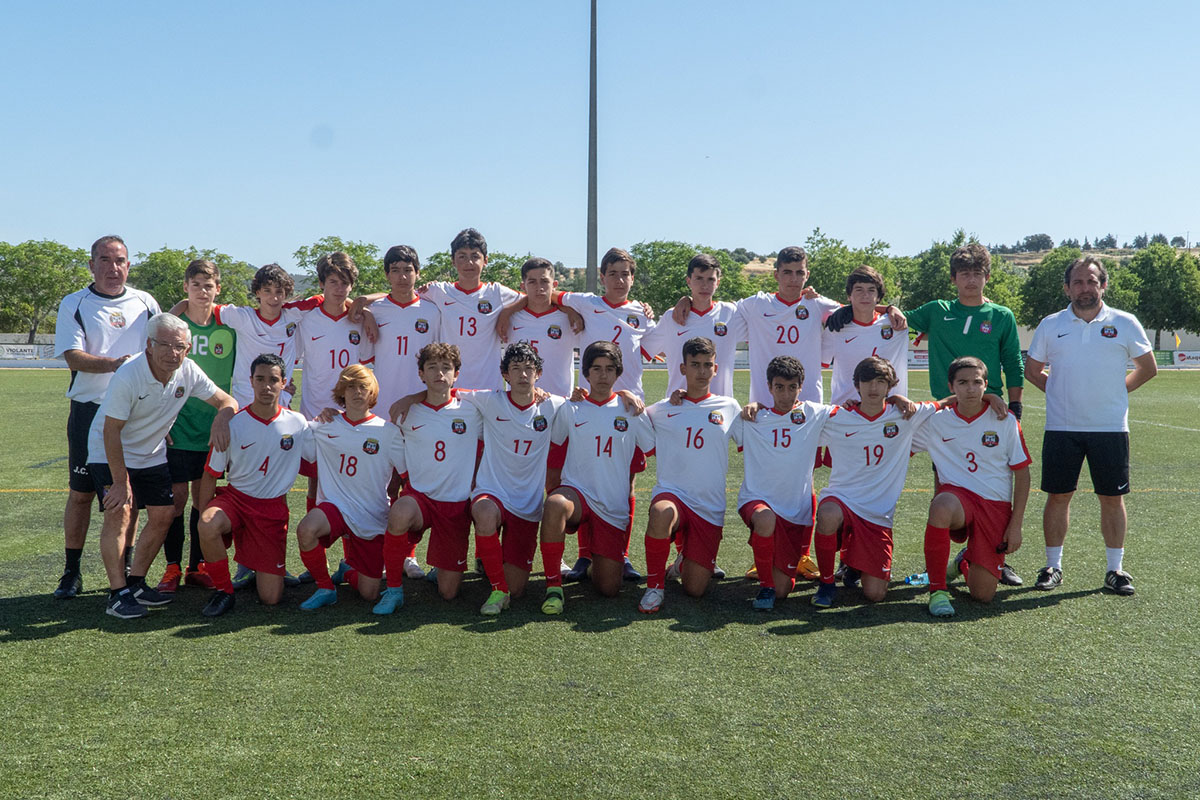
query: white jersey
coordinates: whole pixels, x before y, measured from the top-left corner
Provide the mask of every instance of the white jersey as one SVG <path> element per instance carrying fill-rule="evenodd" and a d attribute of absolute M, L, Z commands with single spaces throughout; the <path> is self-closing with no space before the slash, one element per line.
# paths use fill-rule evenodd
<path fill-rule="evenodd" d="M 630 512 L 629 491 L 630 487 L 629 470 L 635 452 L 639 447 L 644 453 L 654 451 L 655 439 L 649 419 L 645 414 L 634 416 L 626 411 L 622 397 L 614 395 L 606 403 L 598 403 L 589 397 L 580 403 L 568 402 L 556 415 L 552 428 L 552 439 L 555 444 L 568 443 L 561 483 L 577 490 L 591 509 L 609 524 L 619 529 L 627 528 Z"/>
<path fill-rule="evenodd" d="M 359 356 L 362 363 L 371 363 L 379 386 L 379 398 L 375 407 L 386 411 L 397 399 L 426 390 L 419 374 L 417 357 L 423 346 L 440 340 L 440 313 L 435 303 L 428 299 L 415 298 L 409 303 L 399 303 L 388 295 L 372 304 L 369 308 L 379 327 L 379 341 L 373 344 L 364 338 L 359 347 Z"/>
<path fill-rule="evenodd" d="M 820 498 L 835 497 L 862 519 L 890 529 L 893 524 L 895 508 L 905 483 L 913 438 L 918 429 L 939 409 L 935 403 L 922 403 L 913 417 L 906 421 L 898 410 L 888 404 L 878 416 L 869 418 L 857 409 L 842 409 L 830 416 L 822 433 L 820 444 L 829 446 L 832 468 L 828 487 L 821 492 Z"/>
<path fill-rule="evenodd" d="M 913 442 L 913 451 L 928 451 L 938 472 L 938 481 L 966 489 L 985 499 L 1012 503 L 1012 472 L 1028 466 L 1031 461 L 1018 420 L 1011 414 L 998 420 L 991 408 L 985 404 L 984 408 L 972 418 L 962 417 L 955 405 L 939 410 L 919 430 Z"/>
<path fill-rule="evenodd" d="M 1127 361 L 1151 352 L 1152 347 L 1140 322 L 1131 314 L 1103 305 L 1097 316 L 1089 323 L 1079 318 L 1070 307 L 1047 317 L 1038 325 L 1028 351 L 1029 357 L 1049 365 L 1049 373 L 1046 384 L 1046 430 L 1097 432 L 1113 432 L 1128 431 L 1128 392 L 1125 386 Z"/>
<path fill-rule="evenodd" d="M 737 501 L 739 509 L 749 502 L 757 500 L 767 503 L 776 514 L 792 524 L 813 525 L 813 470 L 820 437 L 826 422 L 837 409 L 833 406 L 801 401 L 787 414 L 777 414 L 773 408 L 761 408 L 753 422 L 738 417 L 734 422 L 731 434 L 744 456 L 744 474 Z"/>
<path fill-rule="evenodd" d="M 280 356 L 286 365 L 285 384 L 290 382 L 297 357 L 298 326 L 306 311 L 320 304 L 320 298 L 309 298 L 299 302 L 286 304 L 277 318 L 271 321 L 264 319 L 256 308 L 228 305 L 215 305 L 214 312 L 217 322 L 236 330 L 238 337 L 235 352 L 235 363 L 230 392 L 240 407 L 249 406 L 254 399 L 250 378 L 250 365 L 259 354 L 268 353 Z M 289 405 L 291 395 L 283 394 L 280 399 L 281 405 Z"/>
<path fill-rule="evenodd" d="M 614 391 L 629 390 L 640 398 L 644 397 L 642 382 L 642 356 L 651 357 L 641 349 L 641 338 L 654 327 L 654 323 L 646 317 L 642 303 L 628 300 L 621 304 L 611 304 L 602 296 L 589 293 L 570 292 L 561 294 L 560 302 L 576 311 L 583 316 L 586 327 L 580 339 L 582 349 L 594 341 L 611 341 L 618 345 L 622 354 L 622 373 L 613 387 Z M 580 384 L 586 384 L 586 378 L 580 375 Z"/>
<path fill-rule="evenodd" d="M 666 493 L 674 494 L 698 515 L 714 525 L 723 526 L 726 504 L 726 477 L 732 424 L 741 412 L 741 406 L 731 397 L 710 394 L 699 400 L 685 399 L 681 405 L 673 406 L 666 400 L 655 403 L 646 410 L 654 427 L 657 482 L 651 496 Z"/>
<path fill-rule="evenodd" d="M 457 283 L 432 282 L 421 288 L 422 296 L 438 307 L 441 313 L 441 341 L 456 345 L 460 351 L 462 365 L 456 385 L 459 389 L 480 390 L 500 390 L 503 386 L 500 368 L 502 349 L 495 326 L 500 309 L 516 300 L 521 295 L 500 283 L 485 282 L 470 293 L 460 288 Z"/>
<path fill-rule="evenodd" d="M 464 400 L 477 408 L 483 420 L 484 446 L 472 498 L 488 493 L 500 500 L 507 511 L 523 519 L 534 521 L 541 519 L 548 455 L 551 442 L 551 426 L 556 414 L 566 401 L 562 397 L 552 396 L 540 404 L 535 403 L 522 407 L 516 405 L 508 392 L 483 391 L 462 394 Z"/>
<path fill-rule="evenodd" d="M 404 458 L 408 473 L 408 486 L 432 499 L 441 502 L 464 502 L 470 498 L 479 441 L 482 437 L 482 419 L 477 409 L 456 396 L 441 406 L 433 406 L 423 402 L 412 405 L 401 426 L 404 442 Z"/>
<path fill-rule="evenodd" d="M 161 310 L 154 298 L 147 293 L 127 286 L 120 295 L 110 296 L 102 294 L 90 286 L 66 296 L 59 304 L 56 321 L 55 356 L 61 358 L 67 351 L 77 350 L 90 355 L 112 358 L 135 355 L 146 350 L 146 323 Z M 114 373 L 72 372 L 66 396 L 78 402 L 100 403 Z"/>
<path fill-rule="evenodd" d="M 769 407 L 773 405 L 766 376 L 767 366 L 773 357 L 785 355 L 797 358 L 804 368 L 805 376 L 799 399 L 821 403 L 823 398 L 821 374 L 821 334 L 823 323 L 830 313 L 841 306 L 828 298 L 799 299 L 791 304 L 781 300 L 777 294 L 761 292 L 738 302 L 738 309 L 747 328 L 751 377 L 750 401 Z"/>
<path fill-rule="evenodd" d="M 347 366 L 360 363 L 360 344 L 365 341 L 361 325 L 352 323 L 346 310 L 336 316 L 330 315 L 322 306 L 302 312 L 300 332 L 297 337 L 297 355 L 303 358 L 300 411 L 307 419 L 315 418 L 325 407 L 337 407 L 332 394 L 341 372 Z"/>
<path fill-rule="evenodd" d="M 832 365 L 830 403 L 839 405 L 849 400 L 858 400 L 858 394 L 853 381 L 854 370 L 861 361 L 872 356 L 879 356 L 893 365 L 899 383 L 888 394 L 908 397 L 907 364 L 908 342 L 907 330 L 894 330 L 887 315 L 876 313 L 872 322 L 868 324 L 853 321 L 836 333 L 822 327 L 822 362 Z"/>
<path fill-rule="evenodd" d="M 528 341 L 544 362 L 542 374 L 538 381 L 538 386 L 550 394 L 568 397 L 572 394 L 575 384 L 574 373 L 574 351 L 578 344 L 578 337 L 572 330 L 566 313 L 556 307 L 537 315 L 525 308 L 511 317 L 509 342 Z"/>
<path fill-rule="evenodd" d="M 683 344 L 693 337 L 703 337 L 712 341 L 716 349 L 717 372 L 710 386 L 715 395 L 733 396 L 733 379 L 737 343 L 747 340 L 747 330 L 735 304 L 728 302 L 716 302 L 705 313 L 691 309 L 687 323 L 681 326 L 668 314 L 650 332 L 643 336 L 641 346 L 644 351 L 652 355 L 665 354 L 668 378 L 667 396 L 677 390 L 686 390 L 686 379 L 680 372 Z"/>
<path fill-rule="evenodd" d="M 224 452 L 210 451 L 206 464 L 207 472 L 218 478 L 227 472 L 228 485 L 249 496 L 265 500 L 283 497 L 295 483 L 299 470 L 302 451 L 307 446 L 310 435 L 306 421 L 300 414 L 285 408 L 276 408 L 273 418 L 265 419 L 255 416 L 248 406 L 236 413 L 230 423 L 230 445 Z"/>
<path fill-rule="evenodd" d="M 399 428 L 382 418 L 371 414 L 356 423 L 348 421 L 344 413 L 328 423 L 310 422 L 311 443 L 305 447 L 305 460 L 316 460 L 320 477 L 316 499 L 318 504 L 328 501 L 338 509 L 351 531 L 361 539 L 372 539 L 385 533 L 389 506 L 387 491 L 393 470 L 404 471 L 403 442 Z"/>
<path fill-rule="evenodd" d="M 189 396 L 208 401 L 219 389 L 193 360 L 185 358 L 165 385 L 154 378 L 144 352 L 128 360 L 113 374 L 106 394 L 89 430 L 88 463 L 108 463 L 103 437 L 105 419 L 109 417 L 126 422 L 121 432 L 125 468 L 144 468 L 166 463 L 166 437 Z"/>

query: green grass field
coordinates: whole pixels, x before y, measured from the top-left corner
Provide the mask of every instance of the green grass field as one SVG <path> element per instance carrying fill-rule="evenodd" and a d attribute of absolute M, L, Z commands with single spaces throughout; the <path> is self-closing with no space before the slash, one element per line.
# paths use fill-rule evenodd
<path fill-rule="evenodd" d="M 182 589 L 175 603 L 144 620 L 122 621 L 104 615 L 97 516 L 84 555 L 86 594 L 70 602 L 49 597 L 61 570 L 65 462 L 66 372 L 59 370 L 0 371 L 0 405 L 8 444 L 0 458 L 0 704 L 10 720 L 0 728 L 0 797 L 117 798 L 467 797 L 1010 797 L 1123 798 L 1200 796 L 1197 695 L 1200 678 L 1200 560 L 1193 542 L 1200 509 L 1200 373 L 1166 372 L 1132 397 L 1133 476 L 1126 566 L 1136 579 L 1136 597 L 1103 594 L 1104 556 L 1095 498 L 1080 492 L 1066 546 L 1064 587 L 1049 594 L 1028 587 L 1043 562 L 1040 494 L 1031 498 L 1023 548 L 1009 560 L 1028 581 L 984 608 L 955 584 L 957 618 L 933 622 L 918 590 L 895 583 L 884 603 L 865 607 L 856 592 L 841 592 L 839 608 L 818 614 L 809 604 L 811 584 L 768 615 L 750 610 L 756 585 L 739 577 L 751 562 L 746 530 L 733 509 L 741 460 L 731 459 L 730 504 L 720 562 L 732 575 L 699 601 L 669 584 L 664 612 L 648 618 L 635 611 L 642 587 L 628 585 L 618 600 L 600 600 L 585 585 L 568 587 L 566 615 L 549 619 L 540 614 L 541 579 L 531 582 L 531 595 L 495 620 L 478 616 L 488 588 L 478 577 L 468 581 L 461 599 L 447 604 L 425 582 L 410 582 L 403 611 L 382 620 L 344 587 L 339 605 L 310 616 L 296 608 L 312 587 L 289 590 L 281 607 L 265 608 L 243 591 L 233 613 L 210 623 L 198 614 L 208 592 Z M 931 479 L 928 457 L 914 457 L 897 517 L 895 575 L 923 570 L 921 540 Z M 1025 426 L 1038 480 L 1043 397 L 1030 389 Z M 638 565 L 654 460 L 640 481 L 633 558 Z M 661 396 L 664 374 L 648 378 L 648 395 Z M 303 494 L 292 494 L 293 523 L 303 509 Z M 293 544 L 289 567 L 302 570 Z"/>

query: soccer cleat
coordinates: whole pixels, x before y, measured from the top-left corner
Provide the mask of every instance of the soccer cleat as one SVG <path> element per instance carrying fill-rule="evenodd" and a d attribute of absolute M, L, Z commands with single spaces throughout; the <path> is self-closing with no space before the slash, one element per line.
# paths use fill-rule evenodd
<path fill-rule="evenodd" d="M 184 586 L 190 586 L 211 589 L 215 588 L 212 578 L 208 575 L 205 562 L 200 562 L 195 569 L 190 569 L 186 571 L 184 578 Z"/>
<path fill-rule="evenodd" d="M 836 583 L 832 582 L 828 583 L 821 582 L 818 586 L 817 590 L 811 601 L 813 606 L 820 608 L 828 609 L 833 606 L 837 591 Z"/>
<path fill-rule="evenodd" d="M 752 580 L 756 580 L 758 575 L 757 571 L 757 567 L 755 565 L 751 565 L 749 569 L 745 572 L 744 577 Z"/>
<path fill-rule="evenodd" d="M 1061 585 L 1063 577 L 1061 569 L 1053 567 L 1045 567 L 1039 571 L 1037 580 L 1034 585 L 1036 589 L 1044 591 L 1054 589 Z"/>
<path fill-rule="evenodd" d="M 591 558 L 580 557 L 575 563 L 567 572 L 562 575 L 562 579 L 564 583 L 573 583 L 585 580 L 588 576 L 588 571 L 591 565 Z"/>
<path fill-rule="evenodd" d="M 372 613 L 378 615 L 387 615 L 391 614 L 399 608 L 403 606 L 404 598 L 404 594 L 403 587 L 386 587 L 379 600 L 373 608 Z"/>
<path fill-rule="evenodd" d="M 490 594 L 486 602 L 480 607 L 480 613 L 487 616 L 496 616 L 509 607 L 510 603 L 510 598 L 509 593 L 499 590 L 493 590 Z"/>
<path fill-rule="evenodd" d="M 312 596 L 300 604 L 301 610 L 309 611 L 313 611 L 322 607 L 335 605 L 337 601 L 337 593 L 335 589 L 316 588 Z"/>
<path fill-rule="evenodd" d="M 340 559 L 338 569 L 330 576 L 335 586 L 345 582 L 345 576 L 352 568 L 345 559 Z"/>
<path fill-rule="evenodd" d="M 761 611 L 766 611 L 773 610 L 775 604 L 776 592 L 774 588 L 768 587 L 762 587 L 753 601 L 753 609 Z"/>
<path fill-rule="evenodd" d="M 999 582 L 1004 585 L 1011 586 L 1021 586 L 1024 582 L 1020 575 L 1006 563 L 1001 565 Z"/>
<path fill-rule="evenodd" d="M 675 559 L 667 568 L 665 574 L 665 579 L 680 579 L 681 571 L 681 566 L 683 559 L 682 552 L 678 552 Z"/>
<path fill-rule="evenodd" d="M 129 587 L 136 602 L 144 606 L 150 606 L 154 607 L 166 605 L 173 601 L 174 595 L 160 592 L 147 586 L 143 580 L 138 585 Z"/>
<path fill-rule="evenodd" d="M 548 587 L 546 593 L 546 597 L 541 607 L 543 613 L 549 615 L 558 615 L 563 613 L 564 607 L 564 595 L 562 587 Z"/>
<path fill-rule="evenodd" d="M 255 572 L 239 563 L 232 582 L 232 584 L 235 590 L 245 589 L 252 585 L 255 579 Z"/>
<path fill-rule="evenodd" d="M 724 569 L 715 564 L 714 563 L 713 573 L 712 577 L 717 580 L 722 580 L 726 577 L 726 573 Z"/>
<path fill-rule="evenodd" d="M 313 583 L 316 581 L 311 574 L 311 572 L 306 569 L 297 577 L 298 584 L 306 584 Z"/>
<path fill-rule="evenodd" d="M 78 595 L 82 590 L 82 582 L 80 573 L 69 570 L 65 570 L 53 595 L 56 599 L 71 599 Z"/>
<path fill-rule="evenodd" d="M 178 590 L 183 574 L 179 564 L 168 564 L 160 581 L 155 588 L 155 591 L 164 594 L 173 594 Z"/>
<path fill-rule="evenodd" d="M 285 570 L 283 577 L 285 587 L 295 587 L 301 585 L 302 581 L 299 577 L 292 575 L 289 571 Z"/>
<path fill-rule="evenodd" d="M 478 574 L 486 577 L 486 570 L 482 559 L 477 557 L 475 560 L 475 572 Z"/>
<path fill-rule="evenodd" d="M 855 588 L 860 585 L 861 571 L 855 568 L 849 566 L 845 566 L 842 578 L 843 586 L 847 588 Z"/>
<path fill-rule="evenodd" d="M 1105 588 L 1117 594 L 1125 596 L 1129 596 L 1134 594 L 1134 587 L 1132 581 L 1132 576 L 1122 570 L 1109 570 L 1106 575 L 1104 584 Z"/>
<path fill-rule="evenodd" d="M 438 571 L 436 567 L 431 567 L 425 574 L 424 579 L 428 582 L 436 584 L 437 582 L 437 575 Z"/>
<path fill-rule="evenodd" d="M 818 580 L 820 576 L 819 569 L 816 563 L 809 554 L 801 557 L 797 565 L 797 575 L 803 579 L 813 581 Z"/>
<path fill-rule="evenodd" d="M 647 588 L 644 593 L 638 607 L 639 612 L 648 614 L 657 613 L 662 607 L 665 597 L 665 591 L 661 588 Z"/>
<path fill-rule="evenodd" d="M 105 613 L 121 619 L 130 619 L 148 616 L 148 610 L 140 604 L 127 591 L 111 596 L 106 605 Z"/>
<path fill-rule="evenodd" d="M 425 577 L 425 572 L 421 567 L 416 558 L 411 557 L 407 557 L 404 562 L 403 569 L 405 577 L 410 579 L 417 580 L 421 579 Z"/>
<path fill-rule="evenodd" d="M 951 602 L 949 590 L 938 590 L 930 593 L 928 604 L 929 612 L 932 616 L 939 617 L 947 617 L 955 615 L 955 610 Z"/>
<path fill-rule="evenodd" d="M 961 565 L 965 557 L 967 550 L 964 546 L 955 556 L 950 567 L 947 571 L 947 585 L 962 574 L 962 570 Z"/>
<path fill-rule="evenodd" d="M 201 611 L 202 615 L 210 618 L 220 616 L 232 610 L 235 604 L 235 597 L 233 593 L 229 593 L 218 591 L 214 591 L 208 602 Z"/>
<path fill-rule="evenodd" d="M 560 577 L 565 577 L 570 571 L 573 568 L 564 561 L 561 561 L 559 571 Z"/>
<path fill-rule="evenodd" d="M 622 568 L 622 578 L 624 581 L 637 582 L 641 580 L 643 576 L 636 569 L 632 563 L 628 558 L 625 557 Z"/>

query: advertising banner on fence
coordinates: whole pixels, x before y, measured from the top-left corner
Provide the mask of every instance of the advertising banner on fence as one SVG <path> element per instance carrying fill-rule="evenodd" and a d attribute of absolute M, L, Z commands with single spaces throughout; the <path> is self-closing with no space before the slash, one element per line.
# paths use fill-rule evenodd
<path fill-rule="evenodd" d="M 1200 368 L 1200 350 L 1176 350 L 1173 354 L 1172 365 L 1177 368 Z"/>

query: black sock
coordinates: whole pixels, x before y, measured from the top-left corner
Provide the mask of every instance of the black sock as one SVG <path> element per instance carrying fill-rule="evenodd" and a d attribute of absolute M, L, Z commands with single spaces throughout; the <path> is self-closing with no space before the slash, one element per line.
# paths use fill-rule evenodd
<path fill-rule="evenodd" d="M 81 570 L 81 560 L 82 548 L 65 548 L 65 570 L 71 572 L 78 574 Z"/>
<path fill-rule="evenodd" d="M 199 510 L 193 505 L 190 511 L 189 529 L 190 535 L 189 570 L 195 570 L 203 559 L 198 530 L 198 526 L 200 515 Z"/>
<path fill-rule="evenodd" d="M 145 576 L 136 576 L 131 574 L 127 578 L 127 587 L 132 588 L 140 587 L 145 585 Z"/>
<path fill-rule="evenodd" d="M 128 584 L 117 589 L 110 589 L 110 599 L 117 596 L 125 594 L 126 595 L 130 593 L 130 589 Z"/>
<path fill-rule="evenodd" d="M 163 547 L 163 553 L 167 564 L 179 564 L 182 559 L 183 545 L 185 532 L 183 516 L 181 514 L 174 517 L 167 532 Z"/>
<path fill-rule="evenodd" d="M 132 546 L 127 546 L 124 550 L 124 557 L 125 569 L 127 576 L 131 567 L 133 554 L 133 550 Z"/>

